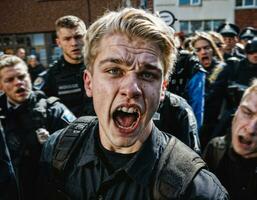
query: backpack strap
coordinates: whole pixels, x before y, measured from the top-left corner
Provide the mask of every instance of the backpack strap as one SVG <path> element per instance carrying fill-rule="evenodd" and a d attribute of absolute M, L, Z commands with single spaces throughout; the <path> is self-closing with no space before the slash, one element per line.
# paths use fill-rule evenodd
<path fill-rule="evenodd" d="M 153 194 L 155 199 L 181 199 L 185 193 L 187 188 L 201 168 L 206 168 L 206 164 L 200 157 L 200 156 L 193 151 L 173 136 L 172 136 L 169 142 L 161 156 L 158 164 Z"/>
<path fill-rule="evenodd" d="M 68 162 L 75 151 L 80 145 L 83 140 L 84 136 L 93 125 L 96 124 L 97 118 L 94 116 L 87 116 L 85 117 L 81 117 L 77 119 L 62 131 L 61 136 L 61 137 L 55 148 L 53 155 L 53 159 L 52 164 L 55 169 L 60 172 L 63 171 L 66 167 Z"/>

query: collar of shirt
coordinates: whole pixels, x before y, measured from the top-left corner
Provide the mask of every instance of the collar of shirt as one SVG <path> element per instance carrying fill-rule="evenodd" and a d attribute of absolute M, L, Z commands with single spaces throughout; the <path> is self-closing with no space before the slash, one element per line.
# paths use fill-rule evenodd
<path fill-rule="evenodd" d="M 16 109 L 20 106 L 20 104 L 11 102 L 7 96 L 7 109 L 10 109 L 11 108 L 15 110 Z"/>
<path fill-rule="evenodd" d="M 154 126 L 151 134 L 137 154 L 131 159 L 123 169 L 128 175 L 138 183 L 145 185 L 149 184 L 149 180 L 153 172 L 157 162 L 159 160 L 160 156 L 164 149 L 168 141 L 168 137 L 165 135 Z M 82 151 L 82 155 L 79 161 L 77 166 L 80 167 L 88 164 L 92 162 L 99 162 L 99 157 L 97 154 L 96 139 L 95 135 L 98 134 L 98 125 L 93 127 L 93 129 L 90 133 L 87 143 Z"/>

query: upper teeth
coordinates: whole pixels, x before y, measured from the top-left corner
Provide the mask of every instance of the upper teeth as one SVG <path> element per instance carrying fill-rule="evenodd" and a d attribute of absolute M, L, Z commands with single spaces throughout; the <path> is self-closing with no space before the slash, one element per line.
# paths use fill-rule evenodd
<path fill-rule="evenodd" d="M 138 112 L 137 108 L 129 107 L 131 108 L 125 107 L 120 107 L 119 106 L 118 111 L 121 111 L 129 113 L 133 113 Z"/>

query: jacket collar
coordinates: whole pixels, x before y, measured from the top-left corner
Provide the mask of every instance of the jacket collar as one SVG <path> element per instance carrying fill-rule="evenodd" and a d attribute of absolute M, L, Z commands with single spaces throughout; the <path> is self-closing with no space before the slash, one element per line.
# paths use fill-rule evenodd
<path fill-rule="evenodd" d="M 142 147 L 134 157 L 128 162 L 126 166 L 124 166 L 122 170 L 129 176 L 133 179 L 138 183 L 144 185 L 148 185 L 152 176 L 161 154 L 163 151 L 168 141 L 169 137 L 165 134 L 160 131 L 154 126 L 153 127 L 151 134 Z M 90 134 L 86 144 L 82 145 L 84 147 L 81 152 L 81 156 L 79 160 L 77 165 L 78 167 L 85 166 L 89 165 L 89 164 L 101 162 L 97 152 L 97 137 L 99 133 L 98 130 L 98 124 L 91 129 Z"/>

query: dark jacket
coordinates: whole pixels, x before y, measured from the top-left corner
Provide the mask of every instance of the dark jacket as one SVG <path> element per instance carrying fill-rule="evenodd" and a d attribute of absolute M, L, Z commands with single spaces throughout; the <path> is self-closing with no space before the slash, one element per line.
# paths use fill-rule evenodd
<path fill-rule="evenodd" d="M 249 159 L 245 159 L 240 156 L 234 152 L 229 140 L 227 136 L 223 136 L 221 137 L 217 137 L 211 140 L 207 146 L 204 152 L 203 157 L 211 171 L 216 175 L 224 186 L 228 191 L 230 195 L 232 200 L 239 200 L 243 199 L 246 200 L 250 200 L 257 199 L 257 158 Z"/>
<path fill-rule="evenodd" d="M 220 73 L 217 78 L 210 90 L 206 99 L 206 103 L 209 107 L 206 107 L 205 114 L 206 123 L 211 125 L 206 129 L 213 130 L 212 134 L 209 130 L 209 139 L 216 136 L 220 136 L 226 132 L 226 129 L 230 127 L 231 114 L 233 114 L 239 104 L 240 100 L 245 88 L 250 84 L 252 79 L 257 77 L 257 65 L 249 62 L 247 58 L 240 61 L 234 60 L 230 60 L 229 62 Z M 224 102 L 226 102 L 225 107 L 221 109 Z M 221 115 L 221 119 L 219 122 L 219 115 Z"/>
<path fill-rule="evenodd" d="M 17 200 L 18 198 L 18 190 L 15 178 L 15 175 L 13 167 L 11 161 L 9 151 L 6 144 L 4 133 L 2 128 L 1 121 L 0 122 L 0 199 L 3 200 Z"/>
<path fill-rule="evenodd" d="M 28 100 L 17 108 L 8 108 L 6 95 L 1 96 L 0 101 L 0 106 L 1 110 L 0 115 L 4 116 L 2 122 L 8 148 L 10 153 L 11 159 L 15 172 L 19 188 L 21 199 L 34 199 L 35 195 L 34 195 L 36 183 L 38 176 L 38 164 L 41 152 L 42 146 L 38 141 L 36 131 L 40 128 L 46 129 L 50 134 L 59 129 L 63 128 L 68 125 L 69 122 L 73 121 L 75 117 L 64 105 L 57 101 L 50 102 L 46 101 L 46 98 L 39 93 L 32 92 Z"/>
<path fill-rule="evenodd" d="M 205 71 L 199 62 L 198 58 L 187 51 L 182 50 L 179 54 L 178 59 L 174 68 L 174 71 L 171 76 L 169 81 L 168 90 L 172 93 L 176 94 L 186 99 L 188 103 L 192 108 L 196 118 L 198 128 L 200 128 L 203 122 L 204 104 L 205 83 L 206 75 Z"/>
<path fill-rule="evenodd" d="M 199 139 L 196 119 L 193 112 L 191 107 L 186 101 L 186 100 L 181 97 L 166 91 L 165 96 L 163 101 L 161 101 L 160 105 L 153 117 L 154 122 L 158 129 L 165 132 L 172 134 L 198 153 L 200 153 L 200 144 Z"/>
<path fill-rule="evenodd" d="M 85 70 L 85 66 L 83 62 L 79 64 L 71 64 L 66 61 L 63 56 L 59 60 L 54 63 L 49 68 L 46 72 L 41 73 L 34 83 L 34 87 L 36 90 L 40 90 L 44 91 L 47 96 L 55 96 L 59 98 L 61 102 L 65 105 L 78 117 L 82 115 L 95 115 L 93 107 L 92 98 L 87 97 L 85 91 L 83 81 L 83 71 Z"/>
<path fill-rule="evenodd" d="M 141 149 L 124 165 L 118 169 L 114 171 L 107 167 L 110 166 L 101 152 L 99 147 L 98 122 L 87 132 L 82 144 L 72 158 L 73 159 L 62 178 L 63 188 L 62 192 L 58 194 L 54 192 L 56 196 L 52 199 L 66 199 L 70 198 L 74 200 L 99 199 L 129 199 L 152 199 L 154 178 L 159 159 L 171 136 L 160 131 L 155 126 L 150 136 L 145 142 Z M 215 176 L 206 170 L 202 169 L 197 174 L 193 181 L 188 187 L 187 191 L 182 199 L 211 199 L 215 200 L 222 199 L 228 199 L 228 195 Z M 51 178 L 51 174 L 54 173 L 52 166 L 52 158 L 54 150 L 63 132 L 56 132 L 45 144 L 41 159 L 43 168 L 41 176 L 46 178 L 46 184 Z M 49 195 L 57 185 L 53 181 L 51 185 L 44 184 L 40 187 L 47 190 L 41 193 L 47 196 L 40 196 L 44 199 L 51 199 Z M 59 198 L 61 194 L 63 198 Z"/>

